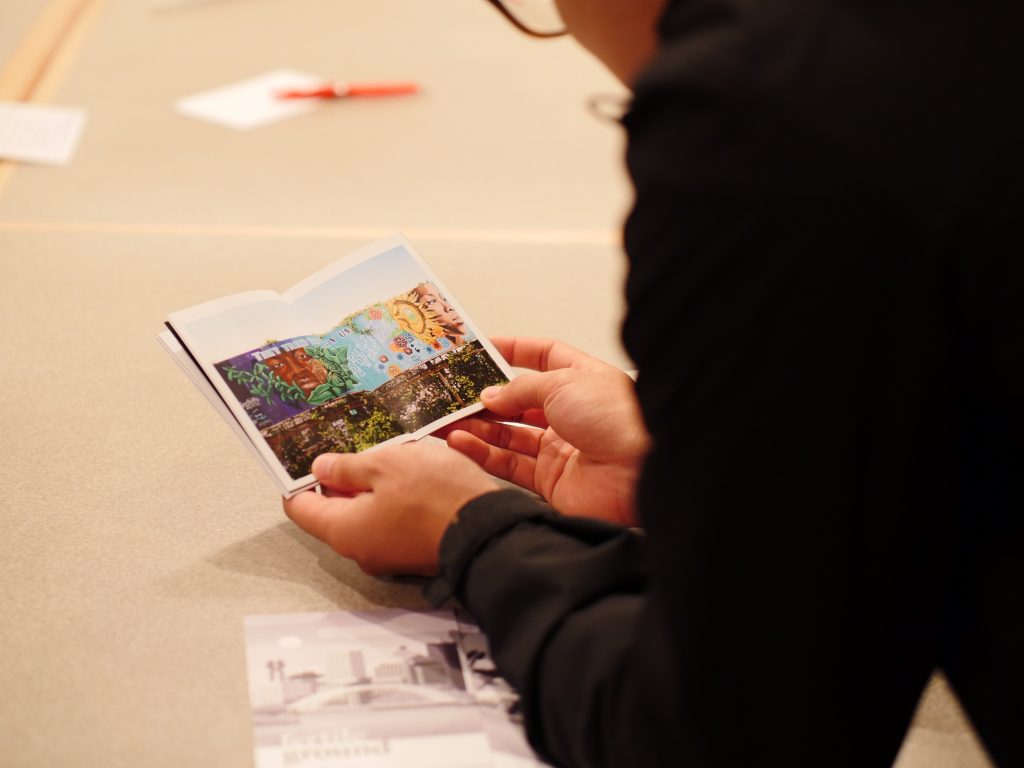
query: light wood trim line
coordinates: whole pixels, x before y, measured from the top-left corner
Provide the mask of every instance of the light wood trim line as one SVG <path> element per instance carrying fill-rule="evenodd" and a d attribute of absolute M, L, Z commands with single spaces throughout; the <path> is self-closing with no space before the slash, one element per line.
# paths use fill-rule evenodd
<path fill-rule="evenodd" d="M 0 71 L 0 100 L 15 101 L 29 101 L 46 77 L 47 71 L 62 45 L 95 0 L 52 0 L 38 15 L 19 45 Z"/>
<path fill-rule="evenodd" d="M 150 224 L 90 221 L 68 222 L 27 221 L 0 221 L 0 233 L 96 234 L 130 236 L 229 237 L 282 238 L 368 241 L 394 235 L 395 228 L 373 227 L 308 227 L 225 225 Z M 505 244 L 576 245 L 621 247 L 621 231 L 608 229 L 494 229 L 413 227 L 401 229 L 413 242 L 455 242 Z"/>

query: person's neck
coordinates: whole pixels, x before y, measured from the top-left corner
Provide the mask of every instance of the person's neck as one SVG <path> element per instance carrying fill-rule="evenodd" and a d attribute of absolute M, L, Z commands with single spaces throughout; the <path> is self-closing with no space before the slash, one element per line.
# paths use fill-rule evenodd
<path fill-rule="evenodd" d="M 601 13 L 580 13 L 571 19 L 570 30 L 583 46 L 599 59 L 626 86 L 631 88 L 638 74 L 650 60 L 657 47 L 657 24 L 668 0 L 628 0 L 623 2 L 608 2 L 601 6 Z"/>

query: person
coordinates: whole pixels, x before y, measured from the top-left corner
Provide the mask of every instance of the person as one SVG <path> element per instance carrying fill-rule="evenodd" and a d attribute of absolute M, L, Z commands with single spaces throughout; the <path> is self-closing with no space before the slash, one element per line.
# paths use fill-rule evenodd
<path fill-rule="evenodd" d="M 495 341 L 514 366 L 538 369 L 483 395 L 485 406 L 504 422 L 521 417 L 521 429 L 475 420 L 446 435 L 450 448 L 416 444 L 351 456 L 321 455 L 313 466 L 326 494 L 300 494 L 284 505 L 292 520 L 371 573 L 416 572 L 434 577 L 427 592 L 437 602 L 453 594 L 489 636 L 498 670 L 521 692 L 527 733 L 541 757 L 559 766 L 891 766 L 927 680 L 939 668 L 950 681 L 996 765 L 1022 765 L 1024 574 L 1024 263 L 1020 216 L 1021 118 L 1012 98 L 1021 69 L 1016 5 L 993 0 L 978 4 L 776 0 L 557 0 L 567 27 L 632 88 L 626 159 L 636 193 L 623 238 L 629 262 L 623 339 L 639 373 L 635 389 L 620 374 L 565 344 L 528 338 Z M 499 486 L 495 477 L 511 479 L 544 499 Z"/>

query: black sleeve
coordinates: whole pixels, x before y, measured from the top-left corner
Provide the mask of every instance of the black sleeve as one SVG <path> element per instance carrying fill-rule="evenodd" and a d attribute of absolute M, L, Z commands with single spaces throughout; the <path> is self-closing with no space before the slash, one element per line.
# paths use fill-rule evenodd
<path fill-rule="evenodd" d="M 530 496 L 512 489 L 486 495 L 467 505 L 445 535 L 441 550 L 442 574 L 428 587 L 428 597 L 437 604 L 454 593 L 487 632 L 497 667 L 522 694 L 528 737 L 541 756 L 556 765 L 655 765 L 666 752 L 665 741 L 673 732 L 671 692 L 661 674 L 667 649 L 658 647 L 660 635 L 644 635 L 643 616 L 647 604 L 646 537 L 642 532 L 596 521 L 559 516 Z M 629 733 L 630 743 L 622 742 L 623 732 Z"/>

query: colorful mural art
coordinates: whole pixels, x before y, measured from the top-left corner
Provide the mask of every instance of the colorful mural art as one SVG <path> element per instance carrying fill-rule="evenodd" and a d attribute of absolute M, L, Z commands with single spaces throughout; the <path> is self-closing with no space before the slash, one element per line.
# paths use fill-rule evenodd
<path fill-rule="evenodd" d="M 307 336 L 272 342 L 218 363 L 217 368 L 256 426 L 262 429 L 351 392 L 371 391 L 405 371 L 473 339 L 431 283 L 422 283 L 405 293 L 346 316 L 335 326 L 319 336 Z"/>
<path fill-rule="evenodd" d="M 293 477 L 307 475 L 312 457 L 325 450 L 357 451 L 415 429 L 477 400 L 483 387 L 508 380 L 434 285 L 426 281 L 401 294 L 349 314 L 324 333 L 274 341 L 217 363 L 216 367 L 229 388 Z"/>

